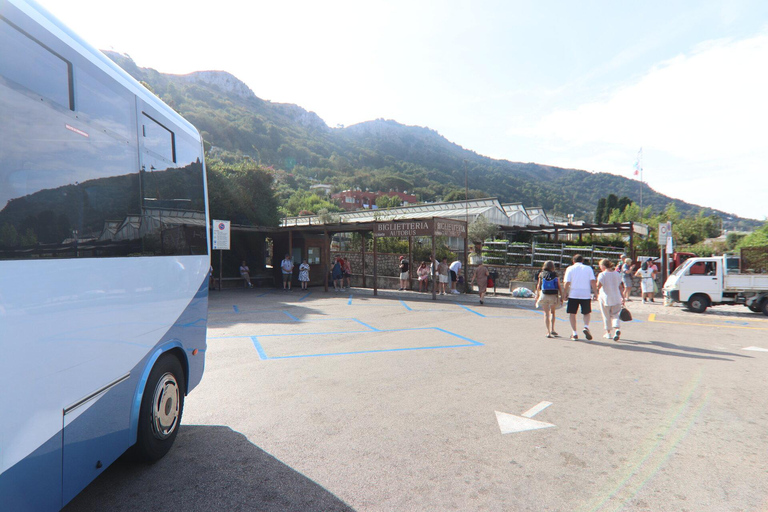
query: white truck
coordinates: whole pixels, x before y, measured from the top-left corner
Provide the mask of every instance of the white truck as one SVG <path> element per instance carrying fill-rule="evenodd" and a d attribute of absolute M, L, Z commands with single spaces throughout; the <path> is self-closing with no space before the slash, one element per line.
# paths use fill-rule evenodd
<path fill-rule="evenodd" d="M 667 279 L 663 288 L 665 299 L 683 303 L 691 312 L 702 313 L 710 306 L 726 304 L 739 304 L 747 306 L 752 312 L 761 312 L 768 316 L 768 273 L 740 273 L 740 258 L 735 256 L 715 256 L 711 257 L 690 258 L 677 268 Z"/>

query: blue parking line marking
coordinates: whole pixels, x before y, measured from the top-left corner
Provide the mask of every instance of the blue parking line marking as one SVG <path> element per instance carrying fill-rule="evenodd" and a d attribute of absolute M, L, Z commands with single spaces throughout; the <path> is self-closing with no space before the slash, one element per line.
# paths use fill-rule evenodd
<path fill-rule="evenodd" d="M 380 330 L 373 327 L 363 322 L 358 319 L 354 318 L 350 319 L 364 326 L 365 327 L 370 329 L 375 332 L 380 332 Z"/>
<path fill-rule="evenodd" d="M 258 341 L 257 336 L 252 336 L 254 337 L 251 337 L 253 343 L 261 360 L 265 360 L 269 359 L 269 358 L 261 345 Z"/>
<path fill-rule="evenodd" d="M 297 300 L 300 302 L 304 300 L 312 294 L 312 292 L 309 292 L 303 296 L 299 299 Z"/>
<path fill-rule="evenodd" d="M 239 313 L 239 309 L 237 305 L 233 305 L 233 309 L 235 313 Z"/>
<path fill-rule="evenodd" d="M 403 300 L 398 301 L 409 311 L 412 311 L 412 308 L 407 305 Z"/>
<path fill-rule="evenodd" d="M 283 310 L 282 312 L 292 320 L 296 322 L 300 322 L 301 320 L 293 315 L 287 311 Z"/>
<path fill-rule="evenodd" d="M 261 294 L 254 296 L 257 298 L 262 297 L 275 291 L 273 290 L 269 290 Z"/>
<path fill-rule="evenodd" d="M 481 317 L 485 318 L 485 315 L 475 311 L 468 307 L 463 305 L 464 304 L 456 304 L 460 307 L 472 313 Z"/>
<path fill-rule="evenodd" d="M 354 296 L 350 294 L 349 299 L 347 304 L 350 305 L 352 304 L 353 297 Z"/>
<path fill-rule="evenodd" d="M 371 331 L 352 331 L 340 332 L 306 333 L 277 334 L 254 336 L 250 337 L 256 349 L 261 360 L 294 359 L 299 358 L 322 357 L 346 355 L 353 355 L 378 353 L 412 351 L 471 347 L 484 346 L 482 343 L 441 328 L 427 327 L 422 328 L 413 328 L 386 330 L 377 330 L 374 332 L 392 332 L 422 330 L 435 330 L 467 342 L 453 345 L 447 345 L 385 349 L 379 349 L 343 352 L 334 352 L 315 354 L 302 354 L 287 356 L 269 356 L 257 338 L 281 336 L 304 336 L 328 334 L 345 334 L 368 333 Z"/>

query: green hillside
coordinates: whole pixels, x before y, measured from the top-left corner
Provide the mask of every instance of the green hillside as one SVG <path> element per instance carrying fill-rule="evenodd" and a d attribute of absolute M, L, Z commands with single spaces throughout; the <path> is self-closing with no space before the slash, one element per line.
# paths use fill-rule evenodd
<path fill-rule="evenodd" d="M 211 145 L 210 154 L 216 157 L 229 152 L 248 156 L 263 165 L 287 172 L 290 188 L 306 189 L 314 182 L 330 183 L 338 189 L 357 187 L 374 190 L 398 190 L 416 194 L 424 201 L 463 199 L 466 170 L 471 197 L 496 197 L 505 202 L 520 202 L 528 206 L 542 206 L 549 211 L 562 214 L 574 213 L 577 219 L 592 220 L 598 199 L 611 193 L 639 201 L 639 182 L 616 175 L 553 167 L 534 163 L 520 163 L 488 158 L 449 141 L 433 130 L 380 119 L 342 128 L 330 128 L 315 114 L 295 105 L 274 103 L 260 99 L 244 84 L 229 73 L 218 71 L 195 72 L 188 75 L 171 75 L 136 66 L 129 57 L 111 52 L 105 53 L 137 79 L 146 83 L 160 97 L 195 125 Z M 760 226 L 759 222 L 670 198 L 654 191 L 645 185 L 643 203 L 659 212 L 672 202 L 681 214 L 715 214 L 722 217 L 725 228 L 751 229 Z"/>

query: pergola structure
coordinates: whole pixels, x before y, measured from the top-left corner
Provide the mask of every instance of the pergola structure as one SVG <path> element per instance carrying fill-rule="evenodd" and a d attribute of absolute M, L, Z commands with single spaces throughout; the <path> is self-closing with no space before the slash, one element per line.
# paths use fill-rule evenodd
<path fill-rule="evenodd" d="M 350 223 L 290 225 L 284 225 L 279 228 L 279 232 L 288 234 L 288 253 L 293 253 L 293 237 L 296 232 L 317 236 L 322 234 L 323 240 L 321 259 L 324 273 L 324 289 L 328 292 L 328 280 L 330 257 L 330 241 L 332 236 L 337 233 L 359 233 L 364 236 L 368 232 L 373 233 L 373 294 L 378 295 L 378 270 L 377 265 L 378 253 L 377 242 L 378 238 L 387 237 L 409 238 L 409 262 L 413 263 L 413 237 L 432 237 L 432 258 L 436 261 L 436 251 L 435 240 L 437 236 L 446 236 L 464 239 L 464 260 L 463 265 L 465 269 L 468 250 L 467 243 L 467 222 L 459 220 L 436 217 L 426 218 Z M 366 251 L 366 245 L 363 241 L 361 245 L 362 265 L 362 286 L 366 287 L 365 257 Z M 432 276 L 432 298 L 436 299 L 436 275 Z M 432 272 L 436 271 L 433 265 Z"/>
<path fill-rule="evenodd" d="M 629 222 L 603 223 L 588 224 L 590 223 L 553 223 L 550 225 L 528 226 L 501 226 L 501 231 L 506 234 L 510 234 L 525 233 L 533 235 L 545 235 L 549 238 L 554 238 L 556 241 L 560 235 L 565 235 L 578 234 L 580 242 L 584 234 L 627 234 L 629 237 L 629 250 L 630 254 L 634 254 L 634 235 L 644 236 L 648 236 L 649 230 L 647 225 L 631 221 Z"/>

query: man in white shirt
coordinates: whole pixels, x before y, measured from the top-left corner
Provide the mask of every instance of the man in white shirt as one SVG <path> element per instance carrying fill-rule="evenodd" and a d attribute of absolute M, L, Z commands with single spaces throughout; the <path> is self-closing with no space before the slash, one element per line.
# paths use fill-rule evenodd
<path fill-rule="evenodd" d="M 460 274 L 462 266 L 462 262 L 457 259 L 457 260 L 450 264 L 449 268 L 450 272 L 451 284 L 451 294 L 457 294 L 461 293 L 456 288 L 458 277 Z"/>
<path fill-rule="evenodd" d="M 583 264 L 583 256 L 577 253 L 573 258 L 573 264 L 566 269 L 564 279 L 565 285 L 564 292 L 568 300 L 566 312 L 569 314 L 572 331 L 571 340 L 578 340 L 576 315 L 580 306 L 584 324 L 583 332 L 587 340 L 592 340 L 592 336 L 589 328 L 589 323 L 591 312 L 591 301 L 595 299 L 597 294 L 595 274 L 592 268 Z"/>

